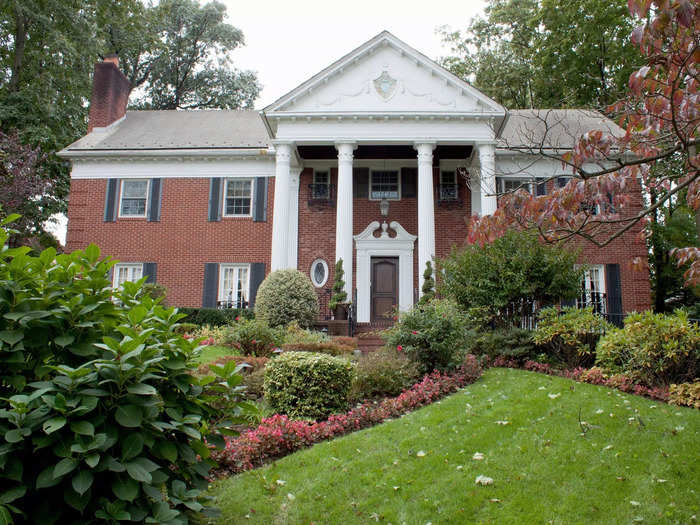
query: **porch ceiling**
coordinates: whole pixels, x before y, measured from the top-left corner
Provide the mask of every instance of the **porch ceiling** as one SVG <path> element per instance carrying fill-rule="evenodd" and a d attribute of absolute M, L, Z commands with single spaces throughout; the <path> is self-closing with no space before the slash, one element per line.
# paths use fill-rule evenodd
<path fill-rule="evenodd" d="M 359 145 L 354 153 L 354 158 L 359 160 L 366 159 L 416 159 L 417 153 L 412 145 Z M 297 150 L 301 158 L 307 160 L 328 160 L 337 159 L 337 149 L 332 145 L 298 145 Z M 442 159 L 466 159 L 471 156 L 473 147 L 469 145 L 437 145 L 432 155 L 435 163 Z"/>

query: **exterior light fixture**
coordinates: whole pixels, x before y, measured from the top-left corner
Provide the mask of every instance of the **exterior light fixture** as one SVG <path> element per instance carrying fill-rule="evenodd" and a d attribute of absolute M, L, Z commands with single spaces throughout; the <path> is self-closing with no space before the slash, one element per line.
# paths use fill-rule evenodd
<path fill-rule="evenodd" d="M 389 213 L 389 201 L 385 198 L 383 199 L 382 199 L 379 205 L 380 211 L 382 217 L 387 217 Z"/>

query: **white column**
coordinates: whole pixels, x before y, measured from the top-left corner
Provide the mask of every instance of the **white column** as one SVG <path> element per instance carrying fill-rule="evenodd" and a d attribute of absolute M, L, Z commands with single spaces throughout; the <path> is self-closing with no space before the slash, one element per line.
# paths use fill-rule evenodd
<path fill-rule="evenodd" d="M 290 177 L 290 197 L 289 220 L 288 245 L 288 254 L 287 263 L 289 268 L 297 268 L 298 264 L 298 244 L 299 204 L 299 199 L 300 169 L 292 169 Z"/>
<path fill-rule="evenodd" d="M 273 223 L 271 264 L 271 271 L 288 268 L 288 252 L 290 197 L 290 167 L 292 148 L 292 143 L 275 143 L 276 155 L 275 180 Z"/>
<path fill-rule="evenodd" d="M 342 142 L 335 145 L 338 152 L 338 171 L 336 217 L 336 243 L 335 258 L 336 262 L 342 258 L 345 275 L 345 290 L 348 296 L 348 301 L 352 301 L 353 277 L 353 181 L 352 175 L 353 165 L 353 154 L 356 144 L 351 142 Z"/>
<path fill-rule="evenodd" d="M 416 143 L 415 147 L 418 153 L 418 261 L 419 283 L 419 296 L 422 295 L 422 288 L 424 280 L 423 275 L 427 262 L 433 260 L 435 255 L 435 225 L 433 179 L 433 151 L 436 143 Z"/>
<path fill-rule="evenodd" d="M 496 211 L 497 205 L 495 171 L 495 146 L 492 144 L 482 144 L 478 146 L 480 166 L 480 178 L 481 198 L 481 215 L 491 215 Z"/>

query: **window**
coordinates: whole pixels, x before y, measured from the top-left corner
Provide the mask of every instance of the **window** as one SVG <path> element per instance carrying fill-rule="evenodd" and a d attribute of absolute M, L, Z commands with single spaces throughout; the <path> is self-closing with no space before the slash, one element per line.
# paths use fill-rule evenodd
<path fill-rule="evenodd" d="M 558 176 L 556 180 L 556 184 L 558 189 L 564 188 L 568 183 L 571 179 L 571 177 L 567 176 Z"/>
<path fill-rule="evenodd" d="M 128 179 L 121 181 L 121 191 L 119 213 L 119 217 L 145 217 L 146 213 L 148 197 L 149 183 L 149 179 Z"/>
<path fill-rule="evenodd" d="M 456 175 L 456 171 L 440 171 L 439 196 L 439 201 L 454 201 L 458 200 L 458 188 Z"/>
<path fill-rule="evenodd" d="M 250 216 L 252 208 L 252 179 L 235 179 L 226 179 L 224 206 L 224 216 Z"/>
<path fill-rule="evenodd" d="M 371 171 L 371 183 L 370 200 L 380 200 L 385 199 L 392 200 L 396 200 L 400 199 L 399 172 L 394 170 L 384 170 L 380 171 Z"/>
<path fill-rule="evenodd" d="M 499 193 L 508 193 L 513 192 L 517 190 L 522 189 L 532 194 L 532 183 L 531 179 L 517 178 L 509 178 L 503 177 L 500 178 Z"/>
<path fill-rule="evenodd" d="M 115 264 L 113 271 L 113 288 L 117 289 L 121 288 L 124 282 L 135 282 L 143 277 L 143 263 L 130 263 L 126 264 Z"/>
<path fill-rule="evenodd" d="M 577 307 L 593 307 L 594 312 L 599 313 L 606 313 L 605 287 L 604 270 L 604 265 L 592 265 L 586 269 L 582 280 L 581 287 L 582 288 L 581 295 L 577 300 Z"/>
<path fill-rule="evenodd" d="M 312 281 L 314 285 L 318 288 L 322 287 L 327 281 L 329 273 L 328 269 L 328 265 L 325 260 L 321 259 L 317 259 L 311 264 L 310 276 Z"/>
<path fill-rule="evenodd" d="M 314 170 L 313 179 L 313 183 L 311 189 L 311 199 L 330 199 L 330 175 L 328 171 L 318 171 Z"/>
<path fill-rule="evenodd" d="M 231 308 L 247 308 L 249 299 L 249 265 L 220 264 L 219 287 L 218 300 L 219 306 L 223 306 Z"/>

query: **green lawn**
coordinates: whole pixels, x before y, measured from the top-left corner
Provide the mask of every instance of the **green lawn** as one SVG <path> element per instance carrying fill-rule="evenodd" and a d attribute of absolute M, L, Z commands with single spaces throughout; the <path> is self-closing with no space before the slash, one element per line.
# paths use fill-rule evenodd
<path fill-rule="evenodd" d="M 196 364 L 206 364 L 211 362 L 220 357 L 228 355 L 237 355 L 240 353 L 234 349 L 230 347 L 220 346 L 210 345 L 212 346 L 205 346 L 196 360 Z"/>
<path fill-rule="evenodd" d="M 694 523 L 700 519 L 700 411 L 671 406 L 605 388 L 519 370 L 490 369 L 481 380 L 457 394 L 396 420 L 300 451 L 263 468 L 217 482 L 212 489 L 222 513 L 220 523 L 303 524 L 389 523 L 393 524 L 538 523 Z M 493 477 L 493 485 L 482 486 L 474 484 L 478 475 Z M 483 460 L 472 459 L 476 452 L 483 453 Z"/>

